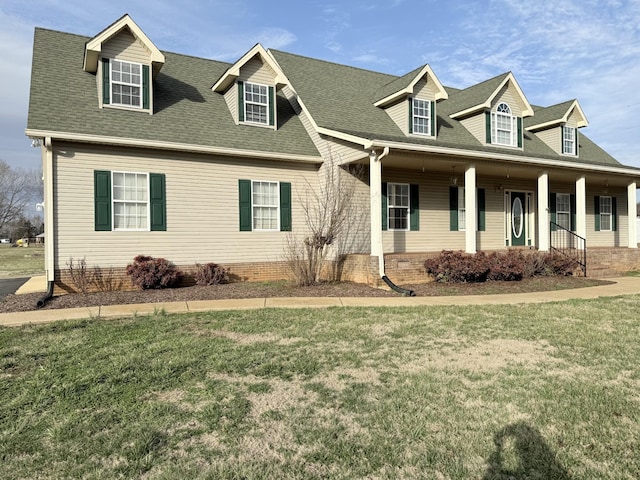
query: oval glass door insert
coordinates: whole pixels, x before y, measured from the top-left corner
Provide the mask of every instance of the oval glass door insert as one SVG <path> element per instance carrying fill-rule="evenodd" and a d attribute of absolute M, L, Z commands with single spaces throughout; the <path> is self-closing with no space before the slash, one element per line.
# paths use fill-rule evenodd
<path fill-rule="evenodd" d="M 519 197 L 517 197 L 513 200 L 512 211 L 512 226 L 513 236 L 516 238 L 520 238 L 523 232 L 523 228 L 524 224 L 523 219 L 523 208 L 522 203 Z"/>

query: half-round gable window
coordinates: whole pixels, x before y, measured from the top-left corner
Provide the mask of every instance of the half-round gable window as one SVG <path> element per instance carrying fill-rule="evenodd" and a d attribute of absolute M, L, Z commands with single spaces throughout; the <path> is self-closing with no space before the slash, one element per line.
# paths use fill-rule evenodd
<path fill-rule="evenodd" d="M 506 114 L 511 115 L 511 110 L 509 106 L 505 103 L 501 103 L 497 106 L 496 110 L 498 113 L 502 113 Z"/>

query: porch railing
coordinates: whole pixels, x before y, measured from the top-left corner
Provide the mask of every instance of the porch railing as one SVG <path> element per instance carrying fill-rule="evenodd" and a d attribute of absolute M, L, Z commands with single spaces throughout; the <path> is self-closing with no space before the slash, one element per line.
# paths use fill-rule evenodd
<path fill-rule="evenodd" d="M 587 258 L 586 239 L 582 237 L 554 222 L 550 222 L 550 249 L 576 261 L 581 268 L 585 277 L 587 274 Z"/>

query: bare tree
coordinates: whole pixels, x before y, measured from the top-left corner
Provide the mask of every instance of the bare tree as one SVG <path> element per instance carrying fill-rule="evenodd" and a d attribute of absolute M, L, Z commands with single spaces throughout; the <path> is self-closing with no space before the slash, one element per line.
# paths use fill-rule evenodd
<path fill-rule="evenodd" d="M 4 161 L 0 159 L 0 231 L 8 224 L 20 218 L 23 214 L 28 203 L 35 200 L 41 188 L 41 180 L 39 175 L 34 171 L 28 171 L 21 169 L 13 169 Z"/>
<path fill-rule="evenodd" d="M 363 168 L 344 170 L 333 158 L 324 164 L 319 174 L 321 180 L 317 189 L 308 184 L 300 199 L 307 229 L 304 235 L 291 233 L 287 238 L 284 255 L 294 279 L 298 285 L 312 285 L 319 281 L 329 253 L 347 231 L 351 222 L 357 222 L 363 215 L 357 215 L 358 204 L 354 200 L 356 196 L 356 186 L 363 176 Z M 339 248 L 334 248 L 334 254 L 338 254 Z"/>

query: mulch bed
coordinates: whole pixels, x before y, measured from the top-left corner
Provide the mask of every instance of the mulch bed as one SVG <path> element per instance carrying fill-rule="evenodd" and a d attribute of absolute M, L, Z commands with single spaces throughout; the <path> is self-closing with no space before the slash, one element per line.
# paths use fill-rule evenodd
<path fill-rule="evenodd" d="M 196 286 L 158 290 L 105 292 L 55 296 L 44 305 L 43 309 L 73 308 L 106 305 L 173 302 L 182 301 L 277 297 L 389 297 L 400 295 L 390 290 L 370 287 L 366 285 L 348 282 L 324 283 L 306 287 L 296 287 L 279 281 L 271 283 L 236 283 L 212 286 Z M 454 284 L 431 283 L 412 285 L 402 285 L 402 287 L 413 290 L 419 296 L 475 295 L 521 293 L 586 287 L 611 283 L 606 281 L 579 277 L 540 277 L 511 282 L 497 282 Z M 36 303 L 44 294 L 35 293 L 22 295 L 8 295 L 0 304 L 0 313 L 36 310 Z"/>

